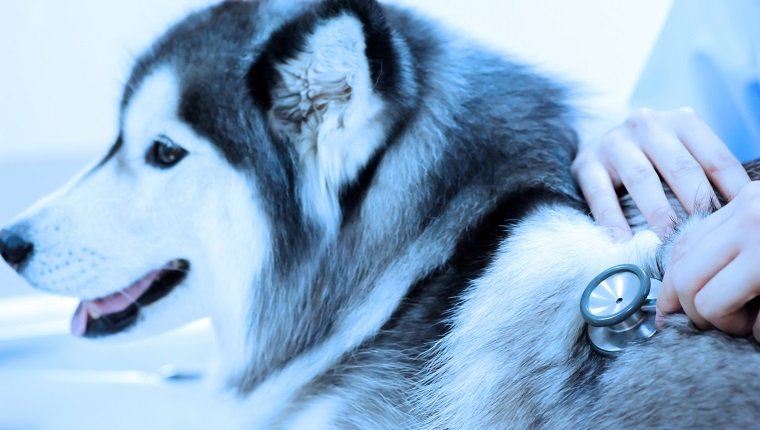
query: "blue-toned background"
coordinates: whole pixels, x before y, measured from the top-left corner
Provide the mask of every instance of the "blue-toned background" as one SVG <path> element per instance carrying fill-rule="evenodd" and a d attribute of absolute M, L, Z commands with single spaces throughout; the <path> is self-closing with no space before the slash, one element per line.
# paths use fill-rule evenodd
<path fill-rule="evenodd" d="M 105 151 L 116 134 L 117 99 L 133 58 L 167 25 L 188 11 L 211 2 L 204 0 L 123 0 L 106 2 L 95 0 L 29 0 L 0 2 L 0 225 Z M 209 323 L 203 321 L 177 332 L 135 344 L 95 344 L 68 337 L 68 322 L 76 302 L 35 293 L 4 265 L 0 265 L 0 429 L 160 429 L 227 428 L 220 420 L 225 414 L 215 412 L 215 386 L 208 374 L 215 357 Z M 539 65 L 541 69 L 581 84 L 582 104 L 603 117 L 620 118 L 628 100 L 670 6 L 670 0 L 643 0 L 612 2 L 605 0 L 546 1 L 522 0 L 399 0 L 450 23 L 453 27 L 494 47 Z M 190 375 L 203 374 L 202 378 L 182 383 L 166 381 L 167 365 Z"/>

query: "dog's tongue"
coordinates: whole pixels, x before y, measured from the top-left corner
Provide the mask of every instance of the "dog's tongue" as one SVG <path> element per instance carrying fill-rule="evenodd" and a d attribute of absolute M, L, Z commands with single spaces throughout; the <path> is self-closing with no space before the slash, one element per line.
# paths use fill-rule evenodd
<path fill-rule="evenodd" d="M 116 292 L 106 297 L 92 300 L 84 300 L 80 302 L 72 318 L 71 325 L 71 333 L 76 336 L 83 336 L 87 329 L 87 325 L 90 318 L 99 318 L 103 316 L 120 312 L 127 308 L 146 292 L 155 280 L 159 277 L 161 270 L 155 270 L 144 277 L 126 289 Z"/>

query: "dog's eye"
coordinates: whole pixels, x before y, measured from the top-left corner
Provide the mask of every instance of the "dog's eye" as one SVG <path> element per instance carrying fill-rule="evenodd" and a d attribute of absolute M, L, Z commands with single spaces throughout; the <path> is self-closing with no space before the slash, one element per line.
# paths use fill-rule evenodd
<path fill-rule="evenodd" d="M 188 153 L 185 149 L 166 139 L 156 140 L 146 154 L 146 162 L 152 166 L 165 169 L 172 167 L 181 161 Z"/>

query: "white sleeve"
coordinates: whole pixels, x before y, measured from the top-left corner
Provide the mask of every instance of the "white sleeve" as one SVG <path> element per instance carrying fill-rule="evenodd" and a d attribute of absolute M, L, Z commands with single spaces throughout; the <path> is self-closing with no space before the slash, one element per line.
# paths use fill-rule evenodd
<path fill-rule="evenodd" d="M 630 102 L 632 108 L 644 106 L 656 109 L 671 109 L 682 106 L 693 106 L 742 161 L 760 157 L 760 23 L 760 2 L 753 0 L 733 0 L 729 2 L 717 2 L 709 0 L 675 0 L 667 21 L 637 84 Z"/>

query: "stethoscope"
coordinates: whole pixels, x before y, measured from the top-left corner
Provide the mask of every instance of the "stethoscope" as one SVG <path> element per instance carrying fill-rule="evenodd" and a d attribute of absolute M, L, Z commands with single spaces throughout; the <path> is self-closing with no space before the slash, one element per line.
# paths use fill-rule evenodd
<path fill-rule="evenodd" d="M 586 331 L 587 340 L 594 350 L 603 355 L 613 357 L 620 353 L 629 343 L 649 339 L 655 334 L 656 300 L 660 285 L 660 281 L 650 278 L 639 265 L 623 264 L 607 269 L 592 280 L 583 292 L 580 303 L 580 309 L 583 317 L 587 324 Z"/>

